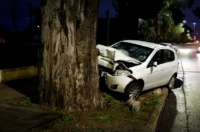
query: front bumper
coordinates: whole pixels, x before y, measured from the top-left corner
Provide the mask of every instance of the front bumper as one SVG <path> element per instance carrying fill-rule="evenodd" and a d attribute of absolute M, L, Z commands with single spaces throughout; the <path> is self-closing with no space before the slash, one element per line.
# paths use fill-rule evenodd
<path fill-rule="evenodd" d="M 104 73 L 105 81 L 108 88 L 114 91 L 121 92 L 119 93 L 124 93 L 124 91 L 127 85 L 132 81 L 133 81 L 133 79 L 124 75 L 118 76 L 114 76 L 108 73 Z"/>

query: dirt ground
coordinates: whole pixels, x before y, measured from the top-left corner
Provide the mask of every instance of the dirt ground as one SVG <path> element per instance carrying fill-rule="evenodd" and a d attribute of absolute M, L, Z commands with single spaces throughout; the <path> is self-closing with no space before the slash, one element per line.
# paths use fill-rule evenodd
<path fill-rule="evenodd" d="M 84 111 L 78 111 L 70 113 L 66 112 L 61 112 L 61 118 L 53 122 L 48 122 L 37 127 L 32 129 L 32 131 L 36 132 L 125 132 L 129 131 L 134 132 L 154 132 L 156 128 L 157 123 L 160 112 L 163 105 L 163 94 L 157 94 L 157 92 L 153 92 L 156 90 L 152 90 L 141 94 L 139 101 L 141 104 L 141 109 L 137 112 L 130 109 L 126 102 L 122 99 L 120 94 L 118 94 L 106 91 L 102 91 L 105 101 L 105 105 L 104 109 L 96 111 L 82 112 Z M 38 101 L 36 101 L 37 94 L 32 94 L 30 88 L 37 93 L 37 78 L 27 80 L 22 80 L 14 81 L 7 83 L 7 85 L 14 88 L 18 91 L 26 95 L 27 99 L 31 99 L 34 101 L 30 103 L 31 100 L 21 100 L 21 105 L 30 104 L 26 107 L 32 107 L 31 105 Z M 28 90 L 23 90 L 23 88 L 30 89 Z M 33 106 L 40 107 L 37 104 Z M 161 93 L 163 91 L 160 87 Z"/>
<path fill-rule="evenodd" d="M 147 92 L 142 94 L 139 100 L 141 103 L 141 107 L 139 111 L 138 112 L 130 109 L 130 107 L 124 102 L 114 98 L 108 94 L 106 93 L 104 94 L 104 98 L 106 102 L 107 103 L 105 108 L 101 110 L 97 111 L 84 112 L 82 111 L 77 111 L 73 113 L 63 113 L 62 118 L 56 122 L 46 125 L 50 127 L 40 129 L 42 130 L 40 131 L 43 132 L 129 132 L 127 131 L 134 132 L 155 132 L 158 119 L 160 112 L 160 107 L 162 104 L 162 95 L 158 95 L 151 91 L 152 92 Z"/>

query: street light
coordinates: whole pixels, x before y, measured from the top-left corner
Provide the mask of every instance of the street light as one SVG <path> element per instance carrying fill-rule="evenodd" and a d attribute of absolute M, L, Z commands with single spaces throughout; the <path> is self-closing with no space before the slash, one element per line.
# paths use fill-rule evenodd
<path fill-rule="evenodd" d="M 196 22 L 193 22 L 194 28 L 194 39 L 196 39 L 195 32 L 195 28 Z"/>
<path fill-rule="evenodd" d="M 193 22 L 194 28 L 194 34 L 195 32 L 195 28 L 196 22 Z"/>

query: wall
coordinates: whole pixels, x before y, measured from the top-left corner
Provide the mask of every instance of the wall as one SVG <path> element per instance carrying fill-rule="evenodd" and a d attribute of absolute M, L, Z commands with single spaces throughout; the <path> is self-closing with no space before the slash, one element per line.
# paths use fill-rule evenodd
<path fill-rule="evenodd" d="M 31 66 L 27 67 L 17 68 L 6 69 L 0 70 L 0 82 L 5 82 L 13 80 L 21 79 L 37 76 L 38 74 L 38 68 L 35 66 Z"/>

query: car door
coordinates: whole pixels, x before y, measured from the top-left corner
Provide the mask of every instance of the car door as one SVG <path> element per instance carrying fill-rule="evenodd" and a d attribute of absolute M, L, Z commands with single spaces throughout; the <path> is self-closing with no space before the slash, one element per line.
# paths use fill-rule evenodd
<path fill-rule="evenodd" d="M 164 51 L 164 58 L 163 73 L 165 76 L 163 79 L 164 83 L 163 81 L 164 85 L 168 83 L 173 74 L 177 72 L 178 68 L 178 62 L 177 60 L 174 52 L 170 50 L 166 49 Z"/>
<path fill-rule="evenodd" d="M 146 70 L 147 76 L 146 74 L 146 79 L 144 89 L 145 90 L 160 86 L 165 83 L 163 82 L 165 81 L 164 78 L 165 77 L 164 70 L 164 50 L 160 49 L 162 50 L 158 50 L 154 55 L 148 64 Z M 153 65 L 156 63 L 157 63 L 157 65 Z"/>

